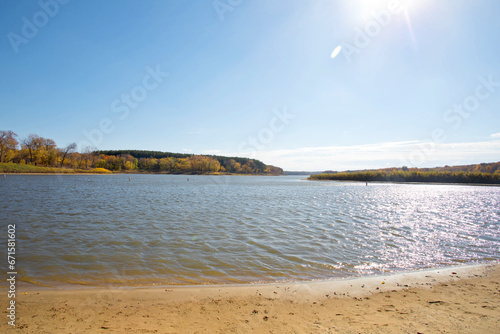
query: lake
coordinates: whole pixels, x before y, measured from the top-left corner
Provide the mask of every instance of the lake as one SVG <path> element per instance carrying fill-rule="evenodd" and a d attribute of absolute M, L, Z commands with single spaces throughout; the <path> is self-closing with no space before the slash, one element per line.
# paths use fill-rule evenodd
<path fill-rule="evenodd" d="M 500 259 L 500 187 L 485 186 L 370 183 L 305 181 L 306 176 L 225 176 L 179 175 L 117 175 L 9 175 L 0 181 L 0 202 L 5 240 L 8 224 L 15 224 L 17 236 L 16 255 L 18 278 L 23 281 L 54 286 L 70 284 L 101 285 L 131 285 L 241 283 L 317 280 L 396 272 L 461 264 L 483 263 Z M 7 272 L 5 243 L 1 263 L 3 272 Z"/>

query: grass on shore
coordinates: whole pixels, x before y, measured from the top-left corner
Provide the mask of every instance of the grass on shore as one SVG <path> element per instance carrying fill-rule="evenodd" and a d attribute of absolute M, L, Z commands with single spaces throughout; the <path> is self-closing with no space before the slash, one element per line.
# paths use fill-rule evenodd
<path fill-rule="evenodd" d="M 496 173 L 466 172 L 457 172 L 419 171 L 362 171 L 358 172 L 324 173 L 322 174 L 312 175 L 307 179 L 312 180 L 327 180 L 350 181 L 357 181 L 370 182 L 374 181 L 397 182 L 411 182 L 434 183 L 445 183 L 496 184 L 500 184 L 500 174 Z"/>
<path fill-rule="evenodd" d="M 14 163 L 8 162 L 10 163 L 0 163 L 0 173 L 42 173 L 63 174 L 86 173 L 97 173 L 101 174 L 108 173 L 113 173 L 107 169 L 101 168 L 95 168 L 87 170 L 81 169 L 73 169 L 54 167 L 44 167 L 36 166 L 25 164 L 20 164 Z"/>
<path fill-rule="evenodd" d="M 104 168 L 81 169 L 77 169 L 54 167 L 43 167 L 26 164 L 19 164 L 10 162 L 8 163 L 0 163 L 0 173 L 16 173 L 20 174 L 24 173 L 43 174 L 78 174 L 82 173 L 89 174 L 110 174 L 114 173 L 121 174 L 167 174 L 190 175 L 247 175 L 249 174 L 244 174 L 221 172 L 217 172 L 197 173 L 193 172 L 187 173 L 181 173 L 155 172 L 133 169 L 135 170 L 123 170 L 114 172 Z M 253 175 L 260 175 L 258 174 L 250 174 Z"/>

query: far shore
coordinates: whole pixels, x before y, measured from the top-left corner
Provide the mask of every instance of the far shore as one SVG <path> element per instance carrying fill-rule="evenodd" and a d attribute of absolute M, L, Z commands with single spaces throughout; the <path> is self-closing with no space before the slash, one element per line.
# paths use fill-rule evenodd
<path fill-rule="evenodd" d="M 156 173 L 150 172 L 116 172 L 106 173 L 84 172 L 71 172 L 57 173 L 47 172 L 43 173 L 37 172 L 22 172 L 18 173 L 8 172 L 0 172 L 0 177 L 2 174 L 7 175 L 55 175 L 59 176 L 64 175 L 174 175 L 195 176 L 199 175 L 216 176 L 283 176 L 284 174 L 279 175 L 275 174 L 250 174 L 224 173 L 166 173 L 160 172 Z"/>
<path fill-rule="evenodd" d="M 84 333 L 106 332 L 129 333 L 157 332 L 162 333 L 228 332 L 245 333 L 403 333 L 434 333 L 439 332 L 474 333 L 497 333 L 500 328 L 500 264 L 496 263 L 488 265 L 466 266 L 351 279 L 315 282 L 254 285 L 196 286 L 170 286 L 166 287 L 128 288 L 45 289 L 20 285 L 16 294 L 16 327 L 35 333 L 73 332 Z M 10 327 L 5 319 L 0 325 L 2 332 Z M 7 298 L 1 298 L 0 305 L 5 311 Z"/>
<path fill-rule="evenodd" d="M 349 180 L 315 180 L 307 178 L 302 180 L 314 182 L 333 182 L 354 183 L 367 184 L 368 186 L 371 184 L 403 184 L 426 185 L 454 185 L 475 186 L 500 186 L 500 184 L 494 184 L 474 183 L 470 183 L 448 182 L 420 182 L 398 181 L 371 181 Z"/>
<path fill-rule="evenodd" d="M 281 169 L 270 166 L 270 171 L 256 170 L 250 169 L 250 172 L 243 173 L 239 171 L 227 171 L 223 169 L 217 171 L 213 169 L 193 168 L 166 170 L 136 168 L 128 169 L 120 169 L 114 168 L 108 169 L 101 167 L 70 168 L 49 166 L 45 166 L 26 164 L 22 164 L 9 162 L 7 163 L 0 163 L 0 174 L 8 175 L 65 175 L 69 174 L 74 175 L 85 175 L 102 174 L 106 175 L 113 174 L 131 174 L 135 175 L 139 174 L 164 175 L 247 175 L 270 176 L 275 176 L 284 175 Z"/>

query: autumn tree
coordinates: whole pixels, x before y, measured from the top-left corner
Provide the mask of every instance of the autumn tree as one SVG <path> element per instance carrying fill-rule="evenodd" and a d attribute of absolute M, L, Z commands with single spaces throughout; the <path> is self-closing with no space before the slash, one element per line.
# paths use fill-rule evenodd
<path fill-rule="evenodd" d="M 13 150 L 15 150 L 18 144 L 18 141 L 16 140 L 17 134 L 10 130 L 6 131 L 0 130 L 0 162 L 5 162 L 4 160 L 7 153 Z"/>
<path fill-rule="evenodd" d="M 61 160 L 61 168 L 63 167 L 64 161 L 67 158 L 68 154 L 75 152 L 77 145 L 76 143 L 71 143 L 65 147 L 61 149 L 60 148 Z"/>
<path fill-rule="evenodd" d="M 27 149 L 29 153 L 30 163 L 35 163 L 36 166 L 36 161 L 34 158 L 39 148 L 43 146 L 42 139 L 44 139 L 35 134 L 30 134 L 29 136 L 22 139 L 21 142 L 22 148 L 26 148 Z"/>
<path fill-rule="evenodd" d="M 225 168 L 228 172 L 237 173 L 241 172 L 241 163 L 237 162 L 233 159 L 230 159 L 224 163 L 224 166 Z"/>
<path fill-rule="evenodd" d="M 29 157 L 28 149 L 24 148 L 20 150 L 15 150 L 9 151 L 8 156 L 9 161 L 11 161 L 15 163 L 25 164 L 28 161 Z"/>
<path fill-rule="evenodd" d="M 35 158 L 35 164 L 48 165 L 52 165 L 56 163 L 57 155 L 58 157 L 58 152 L 56 148 L 56 144 L 54 140 L 41 137 L 38 137 L 38 142 L 36 146 L 37 148 L 34 154 Z"/>
<path fill-rule="evenodd" d="M 96 147 L 92 146 L 87 146 L 82 150 L 81 157 L 86 169 L 90 166 L 91 167 L 95 165 L 99 156 L 99 153 Z"/>
<path fill-rule="evenodd" d="M 58 152 L 56 144 L 54 140 L 50 139 L 45 139 L 44 147 L 47 152 L 47 156 L 48 156 L 47 160 L 47 164 L 50 165 L 55 165 L 57 162 Z"/>
<path fill-rule="evenodd" d="M 171 157 L 169 158 L 164 158 L 158 159 L 158 167 L 160 171 L 165 171 L 172 172 L 174 169 L 176 161 L 176 158 Z"/>
<path fill-rule="evenodd" d="M 91 167 L 94 167 L 96 163 L 100 156 L 100 154 L 97 148 L 98 147 L 92 146 L 91 147 L 87 147 L 88 150 L 90 150 L 91 162 Z"/>

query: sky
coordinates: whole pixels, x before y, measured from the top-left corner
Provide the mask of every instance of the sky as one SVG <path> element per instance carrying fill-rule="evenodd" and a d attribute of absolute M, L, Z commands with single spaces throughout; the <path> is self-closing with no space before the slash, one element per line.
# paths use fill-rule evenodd
<path fill-rule="evenodd" d="M 347 1 L 323 0 L 195 0 L 191 1 L 71 0 L 48 0 L 32 1 L 2 0 L 0 4 L 0 130 L 13 130 L 21 139 L 32 133 L 55 140 L 59 148 L 76 141 L 80 151 L 88 147 L 103 149 L 135 149 L 250 157 L 289 170 L 321 171 L 394 167 L 429 167 L 500 161 L 500 2 L 493 0 L 464 1 L 460 0 L 351 0 Z"/>

